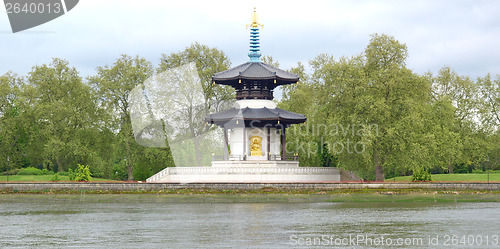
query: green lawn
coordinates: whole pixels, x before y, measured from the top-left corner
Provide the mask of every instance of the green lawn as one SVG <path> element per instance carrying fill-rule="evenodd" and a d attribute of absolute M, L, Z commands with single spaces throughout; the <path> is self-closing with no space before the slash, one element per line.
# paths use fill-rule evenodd
<path fill-rule="evenodd" d="M 437 182 L 488 182 L 488 174 L 471 174 L 436 174 L 432 175 L 432 181 Z M 16 182 L 48 182 L 52 179 L 53 175 L 14 175 L 8 176 L 0 175 L 0 182 L 5 182 L 9 181 Z M 500 173 L 493 173 L 489 175 L 489 182 L 500 182 Z M 411 182 L 412 176 L 403 176 L 399 177 L 396 177 L 395 182 Z M 92 178 L 92 181 L 96 182 L 103 181 L 116 181 L 114 180 L 98 178 Z M 59 176 L 62 181 L 70 181 L 68 176 Z M 387 182 L 391 182 L 394 181 L 394 178 L 384 180 Z"/>
<path fill-rule="evenodd" d="M 53 175 L 13 175 L 7 176 L 1 175 L 0 178 L 0 182 L 8 182 L 6 181 L 13 182 L 48 182 L 52 179 Z M 114 180 L 98 178 L 92 178 L 91 182 L 102 181 L 114 181 Z M 60 174 L 59 178 L 63 181 L 70 181 L 68 176 L 61 176 Z"/>
<path fill-rule="evenodd" d="M 468 174 L 432 174 L 432 181 L 437 182 L 488 182 L 488 174 L 476 174 L 470 173 Z M 500 182 L 500 173 L 491 173 L 489 176 L 489 182 Z M 396 177 L 395 182 L 411 182 L 412 176 L 403 176 L 399 177 Z M 391 182 L 394 181 L 394 178 L 384 180 L 387 182 Z"/>

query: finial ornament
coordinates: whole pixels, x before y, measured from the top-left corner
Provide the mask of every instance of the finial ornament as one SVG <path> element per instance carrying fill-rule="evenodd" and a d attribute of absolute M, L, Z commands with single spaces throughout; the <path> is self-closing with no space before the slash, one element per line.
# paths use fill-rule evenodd
<path fill-rule="evenodd" d="M 256 7 L 254 7 L 254 11 L 252 15 L 251 22 L 251 23 L 246 25 L 246 28 L 250 27 L 253 28 L 258 28 L 260 26 L 262 28 L 264 28 L 264 24 L 263 26 L 262 24 L 258 22 L 259 20 L 256 10 Z"/>
<path fill-rule="evenodd" d="M 260 62 L 260 55 L 261 57 L 260 49 L 259 28 L 264 26 L 258 22 L 258 16 L 256 12 L 256 8 L 254 6 L 254 11 L 252 15 L 251 22 L 251 23 L 246 25 L 247 28 L 250 27 L 250 50 L 248 55 L 250 58 L 250 62 Z"/>

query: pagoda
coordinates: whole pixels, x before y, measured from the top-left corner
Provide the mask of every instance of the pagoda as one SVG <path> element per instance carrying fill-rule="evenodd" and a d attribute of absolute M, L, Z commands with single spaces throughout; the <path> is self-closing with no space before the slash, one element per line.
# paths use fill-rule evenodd
<path fill-rule="evenodd" d="M 290 125 L 303 123 L 307 120 L 304 115 L 277 108 L 273 100 L 273 91 L 278 86 L 297 83 L 299 79 L 298 75 L 280 69 L 261 62 L 259 34 L 259 27 L 263 27 L 258 21 L 257 13 L 254 9 L 251 23 L 246 27 L 250 27 L 250 42 L 249 61 L 245 63 L 225 71 L 217 73 L 212 77 L 213 83 L 232 86 L 236 92 L 236 101 L 233 107 L 224 111 L 207 115 L 205 119 L 206 124 L 214 124 L 223 128 L 226 151 L 224 155 L 212 155 L 211 167 L 168 167 L 147 179 L 147 182 L 166 183 L 305 183 L 351 181 L 358 181 L 362 179 L 343 169 L 330 167 L 299 167 L 298 154 L 286 155 L 286 130 Z"/>
<path fill-rule="evenodd" d="M 250 28 L 250 42 L 249 61 L 233 68 L 216 74 L 211 78 L 215 84 L 228 85 L 234 88 L 236 92 L 236 101 L 233 108 L 218 113 L 210 114 L 206 117 L 206 122 L 210 124 L 216 124 L 224 129 L 224 136 L 229 144 L 230 151 L 224 155 L 223 161 L 295 161 L 295 163 L 288 162 L 284 164 L 298 166 L 297 155 L 287 156 L 286 151 L 286 128 L 293 124 L 303 123 L 307 120 L 304 115 L 277 108 L 273 100 L 273 91 L 278 86 L 297 83 L 299 79 L 298 75 L 280 69 L 261 62 L 259 34 L 259 27 L 263 27 L 258 21 L 258 16 L 254 9 L 251 23 L 246 26 Z M 215 156 L 212 165 L 232 165 L 231 163 L 217 162 Z M 273 162 L 274 166 L 281 163 Z"/>

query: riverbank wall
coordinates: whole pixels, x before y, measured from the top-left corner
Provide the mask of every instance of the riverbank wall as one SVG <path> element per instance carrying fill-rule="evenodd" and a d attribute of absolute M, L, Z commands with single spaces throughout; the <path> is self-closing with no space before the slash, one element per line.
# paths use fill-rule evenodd
<path fill-rule="evenodd" d="M 54 182 L 34 183 L 4 182 L 0 184 L 0 190 L 27 192 L 32 191 L 66 190 L 75 191 L 83 191 L 88 190 L 97 191 L 101 190 L 106 191 L 149 191 L 170 190 L 193 189 L 228 190 L 251 190 L 268 189 L 291 190 L 303 190 L 307 189 L 328 190 L 340 190 L 344 189 L 348 190 L 359 189 L 378 189 L 387 190 L 410 189 L 441 190 L 477 190 L 500 191 L 500 183 L 457 183 L 453 182 L 439 183 L 435 182 L 429 183 L 336 183 L 189 183 L 185 184 L 179 183 L 163 183 L 115 182 Z"/>

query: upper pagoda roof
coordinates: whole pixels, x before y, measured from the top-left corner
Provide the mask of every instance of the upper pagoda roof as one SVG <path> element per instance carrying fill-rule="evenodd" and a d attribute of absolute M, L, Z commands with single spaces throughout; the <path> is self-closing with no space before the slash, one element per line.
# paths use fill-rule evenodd
<path fill-rule="evenodd" d="M 261 62 L 248 62 L 222 72 L 217 73 L 216 72 L 212 78 L 214 82 L 218 84 L 229 85 L 238 84 L 240 79 L 251 80 L 276 80 L 276 85 L 282 85 L 296 83 L 299 79 L 297 74 L 288 72 Z"/>

